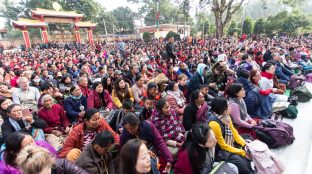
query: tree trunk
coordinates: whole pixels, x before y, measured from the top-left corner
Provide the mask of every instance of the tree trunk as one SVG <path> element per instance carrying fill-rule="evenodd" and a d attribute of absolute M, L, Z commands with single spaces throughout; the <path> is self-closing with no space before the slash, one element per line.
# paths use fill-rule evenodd
<path fill-rule="evenodd" d="M 218 15 L 215 15 L 216 32 L 216 38 L 219 39 L 223 37 L 223 33 L 224 25 L 222 23 L 222 17 Z"/>

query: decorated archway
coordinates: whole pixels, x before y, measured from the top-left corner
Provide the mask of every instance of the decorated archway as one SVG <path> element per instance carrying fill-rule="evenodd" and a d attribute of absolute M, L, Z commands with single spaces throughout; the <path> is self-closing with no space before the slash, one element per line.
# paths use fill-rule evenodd
<path fill-rule="evenodd" d="M 75 39 L 77 43 L 81 43 L 81 38 L 79 30 L 80 28 L 87 29 L 88 35 L 88 39 L 90 44 L 93 44 L 93 30 L 96 26 L 97 24 L 96 23 L 86 22 L 81 22 L 82 19 L 84 15 L 83 14 L 79 14 L 74 11 L 60 11 L 37 8 L 38 9 L 32 10 L 31 11 L 31 17 L 35 19 L 36 20 L 28 19 L 18 19 L 18 21 L 12 21 L 13 25 L 13 27 L 22 31 L 25 44 L 26 48 L 31 48 L 31 45 L 29 36 L 28 32 L 28 28 L 40 28 L 41 30 L 41 35 L 43 43 L 48 43 L 49 41 L 49 36 L 47 31 L 48 23 L 65 24 L 69 24 L 73 26 L 74 31 Z"/>

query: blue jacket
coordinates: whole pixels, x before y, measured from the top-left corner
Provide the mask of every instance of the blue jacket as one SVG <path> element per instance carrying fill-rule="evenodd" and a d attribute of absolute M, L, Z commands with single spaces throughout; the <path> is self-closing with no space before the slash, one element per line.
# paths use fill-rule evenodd
<path fill-rule="evenodd" d="M 66 112 L 66 114 L 68 118 L 71 122 L 71 123 L 79 121 L 77 119 L 80 112 L 80 105 L 84 106 L 84 110 L 88 109 L 87 108 L 87 98 L 84 96 L 83 96 L 78 100 L 74 100 L 73 98 L 69 97 L 65 99 L 64 104 L 64 108 Z"/>
<path fill-rule="evenodd" d="M 278 79 L 282 80 L 286 80 L 288 82 L 293 74 L 292 71 L 289 70 L 280 63 L 279 62 L 276 64 L 276 68 L 275 73 Z"/>
<path fill-rule="evenodd" d="M 190 79 L 192 76 L 192 74 L 187 70 L 183 70 L 179 68 L 177 71 L 178 76 L 179 75 L 183 73 L 184 74 Z"/>
<path fill-rule="evenodd" d="M 193 77 L 191 77 L 188 88 L 190 93 L 195 90 L 200 89 L 200 85 L 204 85 L 202 84 L 207 83 L 207 79 L 206 78 L 204 73 L 203 75 L 204 70 L 206 67 L 206 65 L 201 63 L 199 64 L 198 64 L 197 68 L 197 72 L 195 73 Z"/>

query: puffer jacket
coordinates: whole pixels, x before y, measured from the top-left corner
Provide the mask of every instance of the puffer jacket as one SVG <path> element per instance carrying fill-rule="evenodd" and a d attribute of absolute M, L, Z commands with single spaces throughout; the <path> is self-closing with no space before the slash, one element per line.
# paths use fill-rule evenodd
<path fill-rule="evenodd" d="M 76 148 L 77 148 L 82 150 L 83 146 L 85 129 L 85 125 L 84 123 L 80 123 L 76 125 L 66 138 L 62 149 L 61 150 L 59 154 L 59 157 L 64 158 L 71 149 Z M 119 141 L 119 137 L 112 129 L 106 121 L 102 118 L 101 118 L 98 125 L 97 129 L 95 130 L 97 133 L 102 131 L 106 130 L 110 131 L 113 135 L 116 144 L 117 143 L 118 145 Z"/>

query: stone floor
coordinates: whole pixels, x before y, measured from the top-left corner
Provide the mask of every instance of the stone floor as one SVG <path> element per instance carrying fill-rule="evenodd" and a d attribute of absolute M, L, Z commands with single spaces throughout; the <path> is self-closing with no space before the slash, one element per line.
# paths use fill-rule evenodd
<path fill-rule="evenodd" d="M 277 154 L 285 166 L 287 168 L 283 174 L 312 174 L 312 100 L 306 103 L 300 103 L 297 107 L 299 112 L 297 118 L 293 120 L 289 119 L 283 119 L 284 122 L 288 123 L 293 126 L 294 130 L 294 134 L 296 139 L 292 145 L 287 146 L 272 150 L 274 152 Z M 307 88 L 312 92 L 312 83 L 306 83 Z"/>

